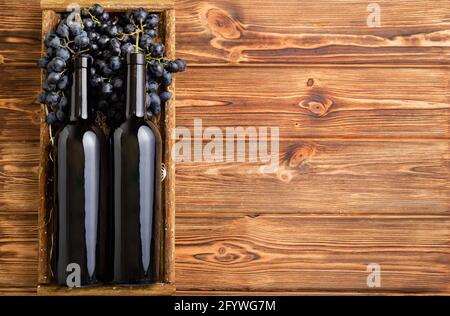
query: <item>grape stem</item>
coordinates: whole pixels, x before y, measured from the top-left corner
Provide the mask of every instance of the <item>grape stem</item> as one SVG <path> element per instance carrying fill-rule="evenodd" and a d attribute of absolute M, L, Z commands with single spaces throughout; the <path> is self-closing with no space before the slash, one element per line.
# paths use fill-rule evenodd
<path fill-rule="evenodd" d="M 87 11 L 93 21 L 98 24 L 101 25 L 101 23 L 90 11 L 90 9 Z"/>
<path fill-rule="evenodd" d="M 66 44 L 67 45 L 61 45 L 59 46 L 67 49 L 71 52 L 71 53 L 75 55 L 77 53 L 72 49 Z"/>

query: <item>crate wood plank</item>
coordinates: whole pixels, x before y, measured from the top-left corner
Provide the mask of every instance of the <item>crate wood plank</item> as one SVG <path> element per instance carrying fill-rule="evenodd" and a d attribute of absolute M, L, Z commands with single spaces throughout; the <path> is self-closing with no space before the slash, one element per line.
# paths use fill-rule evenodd
<path fill-rule="evenodd" d="M 174 8 L 174 0 L 133 0 L 132 2 L 112 0 L 95 1 L 91 0 L 79 0 L 75 2 L 68 0 L 41 0 L 40 3 L 41 8 L 44 9 L 58 11 L 65 11 L 71 5 L 75 3 L 81 7 L 88 7 L 95 3 L 99 3 L 108 10 L 113 10 L 118 11 L 125 10 L 131 8 L 137 8 L 142 7 L 154 10 L 155 11 L 160 11 Z"/>
<path fill-rule="evenodd" d="M 373 140 L 328 140 L 324 139 L 310 140 L 280 140 L 279 158 L 279 167 L 272 173 L 264 173 L 261 167 L 270 163 L 249 162 L 247 143 L 244 162 L 177 162 L 177 214 L 205 214 L 213 210 L 218 215 L 233 214 L 292 214 L 393 215 L 422 214 L 433 215 L 449 215 L 449 140 L 436 141 L 422 140 L 413 141 Z M 243 152 L 235 146 L 235 151 Z"/>
<path fill-rule="evenodd" d="M 365 0 L 353 0 L 345 1 L 323 0 L 319 2 L 315 0 L 285 0 L 281 1 L 263 0 L 218 0 L 208 1 L 176 0 L 177 17 L 178 54 L 194 65 L 220 64 L 224 65 L 301 64 L 349 64 L 353 65 L 370 64 L 439 65 L 450 64 L 450 33 L 448 19 L 450 4 L 448 0 L 381 0 L 376 2 L 381 7 L 381 27 L 368 27 L 367 21 L 369 14 L 367 10 L 369 2 Z"/>
<path fill-rule="evenodd" d="M 51 227 L 52 214 L 53 210 L 49 204 L 48 199 L 52 191 L 49 191 L 53 182 L 48 181 L 48 176 L 52 167 L 51 162 L 50 153 L 52 145 L 50 139 L 53 135 L 50 131 L 45 119 L 45 105 L 41 105 L 40 136 L 40 159 L 38 172 L 39 194 L 38 217 L 38 266 L 38 284 L 51 282 L 50 251 L 50 247 L 53 237 L 52 232 L 47 228 Z M 42 38 L 59 23 L 60 17 L 54 11 L 48 10 L 42 10 Z M 45 77 L 42 71 L 41 76 L 41 81 Z M 42 52 L 45 49 L 44 44 L 42 44 Z"/>
<path fill-rule="evenodd" d="M 450 252 L 449 248 L 450 224 L 447 217 L 384 218 L 332 217 L 262 216 L 220 216 L 212 212 L 200 217 L 177 216 L 177 289 L 183 291 L 199 290 L 208 291 L 332 291 L 360 291 L 365 293 L 390 292 L 412 293 L 428 291 L 446 293 L 450 292 Z M 376 289 L 368 288 L 366 281 L 368 276 L 367 267 L 368 263 L 378 263 L 381 268 L 381 288 Z"/>
<path fill-rule="evenodd" d="M 205 68 L 190 68 L 188 72 L 180 74 L 177 78 L 179 85 L 177 97 L 178 125 L 193 128 L 194 118 L 200 118 L 204 127 L 215 126 L 222 128 L 237 126 L 267 126 L 280 127 L 280 138 L 320 137 L 329 138 L 445 138 L 449 138 L 450 104 L 450 69 L 370 68 L 327 67 L 323 68 L 305 67 L 279 68 L 227 68 L 219 67 Z"/>
<path fill-rule="evenodd" d="M 43 296 L 167 296 L 173 294 L 175 290 L 175 286 L 171 284 L 157 283 L 156 284 L 136 286 L 98 286 L 68 289 L 70 288 L 42 284 L 37 286 L 37 294 Z"/>
<path fill-rule="evenodd" d="M 175 282 L 175 268 L 174 264 L 175 260 L 175 201 L 176 197 L 175 192 L 175 160 L 173 162 L 172 151 L 176 141 L 170 136 L 176 125 L 176 111 L 175 102 L 176 102 L 175 85 L 176 81 L 174 77 L 171 85 L 168 89 L 172 94 L 172 99 L 166 103 L 164 107 L 165 115 L 165 157 L 167 158 L 165 162 L 166 178 L 163 185 L 164 190 L 165 212 L 165 235 L 164 246 L 166 250 L 166 254 L 163 269 L 164 282 L 171 283 Z M 175 15 L 175 10 L 167 10 L 163 13 L 165 22 L 165 33 L 171 35 L 166 37 L 165 41 L 166 55 L 168 59 L 175 59 Z"/>

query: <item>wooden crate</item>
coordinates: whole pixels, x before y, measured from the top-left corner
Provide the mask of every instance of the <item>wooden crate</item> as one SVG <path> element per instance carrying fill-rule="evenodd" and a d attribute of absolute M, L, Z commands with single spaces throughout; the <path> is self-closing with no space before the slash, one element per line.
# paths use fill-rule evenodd
<path fill-rule="evenodd" d="M 169 89 L 173 95 L 173 99 L 166 104 L 160 116 L 153 121 L 158 124 L 163 140 L 163 162 L 165 166 L 167 176 L 162 184 L 162 215 L 164 228 L 162 232 L 160 243 L 162 254 L 159 276 L 160 283 L 145 285 L 126 286 L 104 285 L 71 289 L 51 284 L 50 255 L 50 249 L 52 234 L 48 225 L 51 221 L 51 192 L 52 162 L 50 156 L 50 151 L 52 147 L 49 128 L 46 122 L 45 106 L 43 104 L 40 127 L 40 149 L 39 188 L 40 200 L 38 212 L 39 232 L 39 253 L 38 284 L 37 291 L 38 295 L 169 295 L 175 292 L 174 276 L 174 235 L 175 213 L 175 164 L 171 154 L 174 143 L 171 134 L 175 126 L 175 79 Z M 80 0 L 76 2 L 82 7 L 88 7 L 95 3 L 99 3 L 109 12 L 124 12 L 134 8 L 143 7 L 152 12 L 159 13 L 161 17 L 161 27 L 160 31 L 161 41 L 166 45 L 166 58 L 175 59 L 175 16 L 173 0 L 137 0 L 127 2 L 121 1 L 90 1 Z M 66 12 L 67 6 L 74 1 L 41 0 L 42 16 L 42 35 L 54 29 L 60 19 L 60 13 Z"/>

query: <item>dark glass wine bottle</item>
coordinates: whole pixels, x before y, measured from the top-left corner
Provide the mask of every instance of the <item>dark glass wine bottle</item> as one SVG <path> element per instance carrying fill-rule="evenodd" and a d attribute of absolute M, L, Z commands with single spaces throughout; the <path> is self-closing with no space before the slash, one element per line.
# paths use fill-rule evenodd
<path fill-rule="evenodd" d="M 105 281 L 108 272 L 107 267 L 108 254 L 107 233 L 108 210 L 107 181 L 107 145 L 104 133 L 92 124 L 88 99 L 89 58 L 83 56 L 75 58 L 72 79 L 70 121 L 55 137 L 55 151 L 54 204 L 55 218 L 54 222 L 55 238 L 53 247 L 54 255 L 52 259 L 54 270 L 54 280 L 57 284 L 71 286 L 88 285 Z"/>
<path fill-rule="evenodd" d="M 161 224 L 160 217 L 161 150 L 162 146 L 161 137 L 157 127 L 151 122 L 146 120 L 146 64 L 145 55 L 138 53 L 127 55 L 127 72 L 126 121 L 114 130 L 110 143 L 112 147 L 113 217 L 113 282 L 120 284 L 144 284 L 158 281 L 160 249 L 159 249 Z"/>

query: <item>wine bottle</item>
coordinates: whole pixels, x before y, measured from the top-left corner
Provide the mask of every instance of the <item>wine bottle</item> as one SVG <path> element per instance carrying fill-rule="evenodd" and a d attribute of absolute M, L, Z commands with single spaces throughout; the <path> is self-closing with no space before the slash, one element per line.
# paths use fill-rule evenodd
<path fill-rule="evenodd" d="M 107 229 L 108 213 L 107 179 L 108 175 L 107 146 L 105 134 L 92 123 L 88 101 L 88 81 L 90 62 L 86 56 L 75 58 L 72 80 L 70 111 L 70 118 L 68 123 L 55 137 L 55 162 L 54 193 L 55 229 L 53 265 L 55 271 L 54 279 L 57 284 L 71 286 L 77 286 L 88 285 L 105 281 L 108 276 L 107 262 L 108 258 Z"/>
<path fill-rule="evenodd" d="M 110 143 L 112 147 L 113 217 L 113 283 L 124 284 L 144 284 L 158 281 L 160 250 L 160 218 L 161 150 L 162 146 L 161 137 L 157 127 L 151 122 L 146 120 L 146 64 L 145 55 L 138 53 L 134 53 L 127 56 L 126 121 L 114 130 Z"/>

